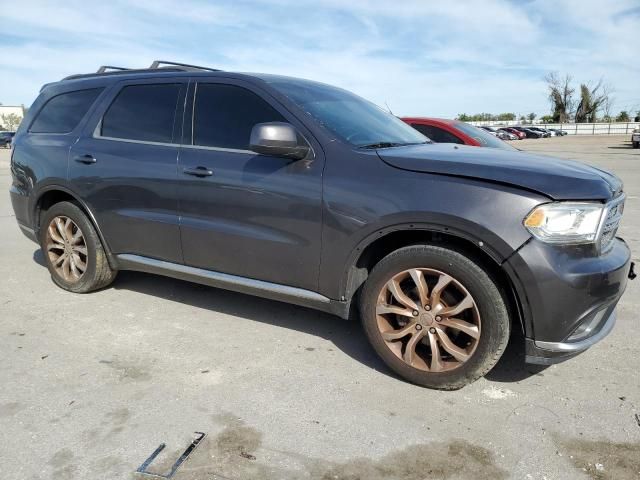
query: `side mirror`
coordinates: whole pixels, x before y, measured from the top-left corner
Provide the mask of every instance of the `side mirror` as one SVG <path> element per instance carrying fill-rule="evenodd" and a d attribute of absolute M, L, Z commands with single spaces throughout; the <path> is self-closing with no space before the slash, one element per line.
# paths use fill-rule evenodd
<path fill-rule="evenodd" d="M 290 158 L 296 160 L 300 160 L 304 158 L 308 155 L 310 148 L 302 138 L 300 138 L 296 130 L 291 124 L 283 122 L 268 122 L 256 124 L 252 129 L 250 137 L 250 149 L 257 153 L 268 155 Z"/>

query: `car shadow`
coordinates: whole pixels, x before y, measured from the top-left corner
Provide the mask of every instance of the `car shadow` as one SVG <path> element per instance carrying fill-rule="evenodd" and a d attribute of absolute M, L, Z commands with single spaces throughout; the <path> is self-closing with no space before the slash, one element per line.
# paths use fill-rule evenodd
<path fill-rule="evenodd" d="M 42 250 L 40 249 L 36 249 L 33 254 L 33 258 L 34 262 L 45 268 L 47 268 Z"/>
<path fill-rule="evenodd" d="M 367 342 L 359 321 L 348 321 L 326 313 L 281 302 L 266 299 L 157 275 L 131 271 L 121 271 L 110 288 L 127 290 L 207 310 L 293 330 L 320 337 L 330 342 L 339 350 L 367 367 L 396 379 L 402 380 L 382 362 Z M 512 337 L 506 350 L 499 362 L 485 377 L 491 381 L 505 383 L 516 382 L 537 374 L 541 371 L 538 367 L 524 363 L 524 341 L 517 332 Z M 46 268 L 44 257 L 40 249 L 33 253 L 33 261 Z"/>
<path fill-rule="evenodd" d="M 111 288 L 128 290 L 184 304 L 193 307 L 301 332 L 319 337 L 329 341 L 338 349 L 368 367 L 391 376 L 395 376 L 378 358 L 367 342 L 359 322 L 344 320 L 332 315 L 311 309 L 285 303 L 166 277 L 133 271 L 121 271 Z"/>
<path fill-rule="evenodd" d="M 509 343 L 501 358 L 494 368 L 485 376 L 487 380 L 500 383 L 515 383 L 524 380 L 533 376 L 541 375 L 549 366 L 529 364 L 525 363 L 525 343 L 524 336 L 521 330 L 516 329 L 512 333 Z"/>

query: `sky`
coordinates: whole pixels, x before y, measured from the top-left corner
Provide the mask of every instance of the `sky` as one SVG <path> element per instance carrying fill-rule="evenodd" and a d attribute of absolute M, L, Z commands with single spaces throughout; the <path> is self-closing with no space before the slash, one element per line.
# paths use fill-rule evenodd
<path fill-rule="evenodd" d="M 178 61 L 234 71 L 275 73 L 317 80 L 350 90 L 400 115 L 456 117 L 459 113 L 550 113 L 544 74 L 553 71 L 570 74 L 576 82 L 594 83 L 602 78 L 613 89 L 613 111 L 640 109 L 640 0 L 376 0 L 184 0 L 180 1 L 158 0 L 67 0 L 63 2 L 0 0 L 0 103 L 31 105 L 41 85 L 74 73 L 90 73 L 103 64 L 143 68 L 156 59 Z"/>

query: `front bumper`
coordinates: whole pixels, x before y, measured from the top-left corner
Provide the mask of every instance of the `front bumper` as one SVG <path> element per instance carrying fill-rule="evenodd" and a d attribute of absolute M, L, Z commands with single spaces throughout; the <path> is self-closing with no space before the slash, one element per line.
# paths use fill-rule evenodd
<path fill-rule="evenodd" d="M 520 300 L 525 326 L 525 358 L 528 363 L 551 364 L 566 360 L 584 351 L 601 340 L 612 330 L 616 320 L 616 306 L 626 287 L 627 280 L 631 275 L 630 251 L 623 240 L 615 239 L 612 248 L 603 255 L 596 255 L 586 246 L 556 247 L 532 239 L 504 264 L 510 276 L 516 279 L 516 292 Z"/>
<path fill-rule="evenodd" d="M 616 321 L 616 313 L 615 306 L 607 308 L 607 313 L 605 319 L 596 331 L 590 336 L 578 341 L 552 342 L 538 341 L 528 338 L 525 339 L 525 361 L 532 364 L 549 365 L 561 362 L 569 359 L 583 352 L 603 339 L 612 331 Z"/>

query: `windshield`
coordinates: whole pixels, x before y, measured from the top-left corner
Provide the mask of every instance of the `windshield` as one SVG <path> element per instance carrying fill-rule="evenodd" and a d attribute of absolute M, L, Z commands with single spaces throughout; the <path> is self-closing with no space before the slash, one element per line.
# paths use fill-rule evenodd
<path fill-rule="evenodd" d="M 424 143 L 429 141 L 429 139 L 393 115 L 383 110 L 372 103 L 345 90 L 314 82 L 279 78 L 274 80 L 266 80 L 281 93 L 285 95 L 319 123 L 343 140 L 357 147 L 383 148 L 402 145 Z"/>
<path fill-rule="evenodd" d="M 455 124 L 457 128 L 481 143 L 483 147 L 487 147 L 498 148 L 508 150 L 517 150 L 506 142 L 492 135 L 485 130 L 479 128 L 464 122 L 456 121 Z"/>

